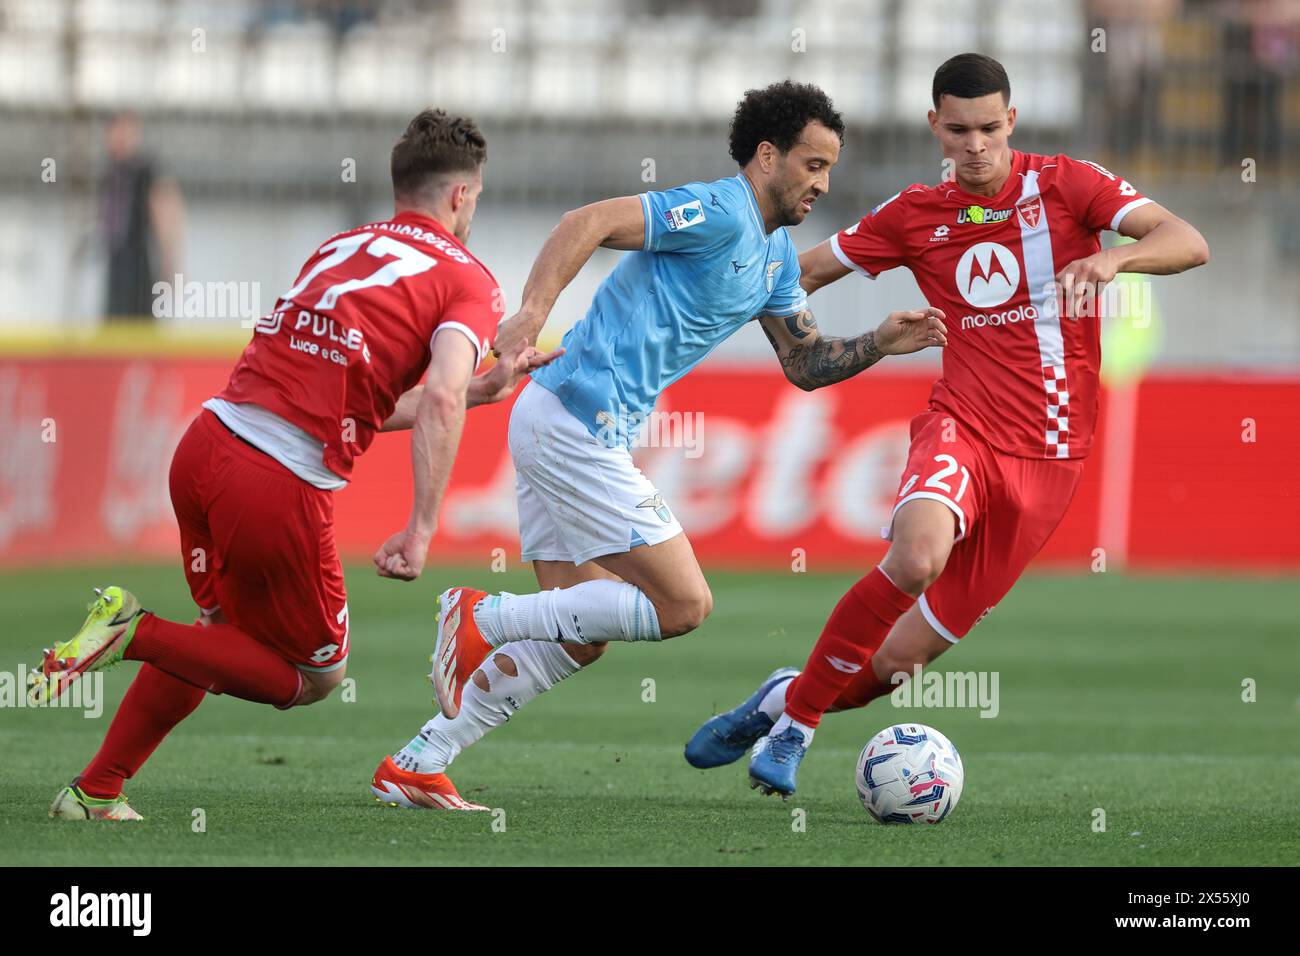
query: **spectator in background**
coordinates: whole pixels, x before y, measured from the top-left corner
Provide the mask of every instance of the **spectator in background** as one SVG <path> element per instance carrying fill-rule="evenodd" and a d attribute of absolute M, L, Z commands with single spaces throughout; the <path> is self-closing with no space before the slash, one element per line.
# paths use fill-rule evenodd
<path fill-rule="evenodd" d="M 1256 0 L 1248 3 L 1230 3 L 1221 8 L 1227 19 L 1222 33 L 1224 72 L 1223 102 L 1224 114 L 1223 161 L 1235 166 L 1245 157 L 1251 157 L 1262 163 L 1273 165 L 1280 159 L 1283 121 L 1282 103 L 1285 80 L 1300 64 L 1300 3 L 1295 0 Z"/>
<path fill-rule="evenodd" d="M 169 280 L 178 271 L 184 205 L 176 182 L 159 176 L 153 161 L 140 150 L 140 119 L 132 112 L 115 115 L 107 126 L 105 144 L 108 161 L 101 187 L 101 216 L 108 259 L 105 313 L 110 320 L 153 320 L 154 283 L 162 276 Z"/>
<path fill-rule="evenodd" d="M 1158 76 L 1163 63 L 1164 51 L 1162 23 L 1178 18 L 1182 7 L 1182 0 L 1091 0 L 1087 9 L 1091 24 L 1100 24 L 1106 31 L 1106 46 L 1100 64 L 1104 72 L 1106 143 L 1114 158 L 1123 157 L 1130 160 L 1140 148 L 1158 138 Z"/>

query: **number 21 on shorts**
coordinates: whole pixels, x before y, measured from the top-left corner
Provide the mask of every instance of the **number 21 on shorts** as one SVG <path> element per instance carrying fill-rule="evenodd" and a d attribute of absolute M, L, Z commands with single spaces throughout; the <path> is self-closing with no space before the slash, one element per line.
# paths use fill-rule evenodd
<path fill-rule="evenodd" d="M 970 475 L 967 468 L 959 465 L 953 456 L 946 454 L 935 455 L 933 460 L 945 466 L 926 479 L 924 487 L 940 490 L 946 494 L 953 495 L 950 483 L 944 480 L 956 474 L 959 469 L 962 475 L 959 488 L 954 498 L 954 502 L 960 502 L 969 484 Z"/>
<path fill-rule="evenodd" d="M 952 455 L 941 454 L 934 456 L 933 461 L 943 466 L 926 478 L 922 488 L 939 490 L 952 499 L 954 503 L 959 503 L 967 490 L 970 478 L 969 470 L 964 466 L 960 466 Z M 899 497 L 907 496 L 921 476 L 913 475 L 899 493 Z M 951 483 L 945 479 L 955 476 L 959 470 L 962 476 L 957 492 L 954 497 Z"/>

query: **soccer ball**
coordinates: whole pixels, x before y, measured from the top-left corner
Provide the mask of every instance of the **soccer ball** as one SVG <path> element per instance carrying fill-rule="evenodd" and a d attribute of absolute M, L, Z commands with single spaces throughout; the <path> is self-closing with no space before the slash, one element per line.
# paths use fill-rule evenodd
<path fill-rule="evenodd" d="M 869 813 L 880 823 L 939 823 L 956 805 L 962 792 L 964 771 L 958 751 L 944 735 L 925 725 L 907 724 L 888 727 L 875 735 L 862 751 L 856 766 L 856 786 L 861 801 Z"/>

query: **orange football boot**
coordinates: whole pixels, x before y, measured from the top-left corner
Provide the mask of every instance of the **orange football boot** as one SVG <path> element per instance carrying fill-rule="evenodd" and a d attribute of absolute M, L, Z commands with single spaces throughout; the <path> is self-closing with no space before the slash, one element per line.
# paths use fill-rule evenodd
<path fill-rule="evenodd" d="M 440 709 L 448 719 L 453 719 L 458 715 L 463 691 L 475 670 L 480 667 L 493 650 L 482 635 L 474 619 L 474 607 L 479 600 L 487 596 L 487 592 L 468 588 L 452 588 L 442 593 L 437 599 L 439 610 L 437 636 L 430 677 Z"/>
<path fill-rule="evenodd" d="M 400 770 L 390 756 L 386 756 L 377 769 L 372 779 L 371 790 L 376 799 L 391 806 L 410 808 L 455 811 L 486 811 L 488 807 L 466 801 L 460 796 L 451 780 L 443 773 L 424 774 Z"/>

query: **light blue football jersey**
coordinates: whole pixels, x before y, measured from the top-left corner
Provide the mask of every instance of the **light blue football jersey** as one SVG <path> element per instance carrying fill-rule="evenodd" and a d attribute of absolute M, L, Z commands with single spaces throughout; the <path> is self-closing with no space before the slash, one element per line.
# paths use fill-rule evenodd
<path fill-rule="evenodd" d="M 806 308 L 797 254 L 785 227 L 766 234 L 753 189 L 743 174 L 709 183 L 695 183 L 641 195 L 646 224 L 643 250 L 627 253 L 599 287 L 586 314 L 562 339 L 567 354 L 532 375 L 533 381 L 551 391 L 603 444 L 630 446 L 662 391 L 702 361 L 716 346 L 757 315 L 794 316 Z"/>

